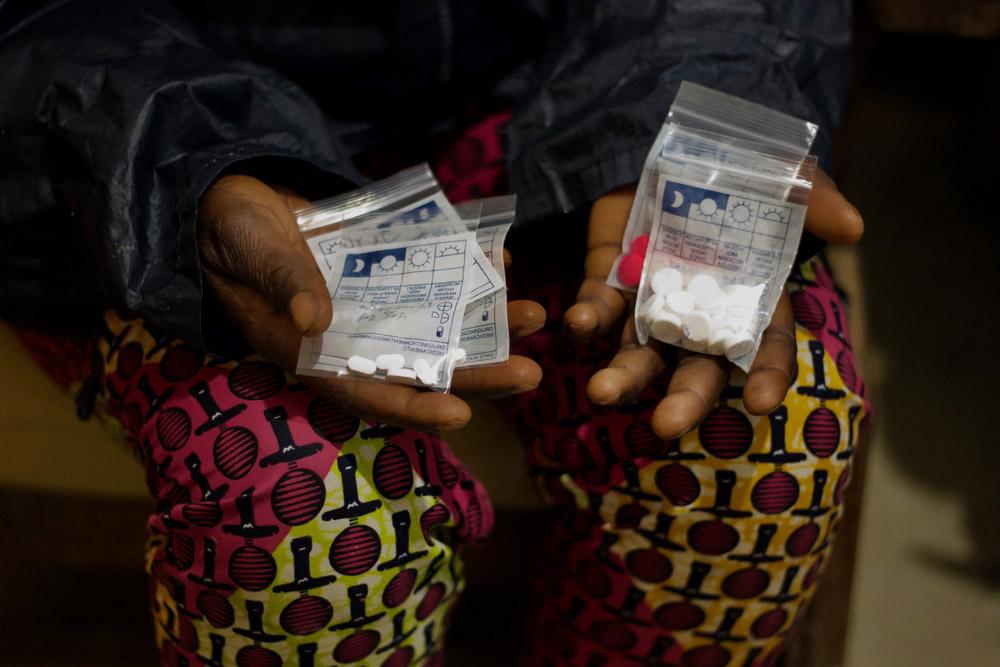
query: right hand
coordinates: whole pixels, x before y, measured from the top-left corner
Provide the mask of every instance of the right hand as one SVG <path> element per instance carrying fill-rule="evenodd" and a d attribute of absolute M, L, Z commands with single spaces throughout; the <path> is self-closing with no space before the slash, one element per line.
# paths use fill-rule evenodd
<path fill-rule="evenodd" d="M 198 242 L 205 281 L 253 349 L 291 374 L 295 372 L 302 337 L 322 335 L 332 318 L 331 300 L 323 278 L 297 226 L 293 210 L 309 203 L 288 190 L 281 191 L 247 175 L 227 175 L 214 182 L 202 199 L 198 225 Z M 471 419 L 471 410 L 466 402 L 454 394 L 418 390 L 413 387 L 351 377 L 338 378 L 302 377 L 302 381 L 334 403 L 344 412 L 374 421 L 424 430 L 455 429 L 463 426 Z M 541 380 L 541 368 L 530 359 L 514 355 L 503 365 L 455 370 L 452 392 L 495 397 L 532 390 Z M 535 332 L 544 324 L 544 308 L 532 301 L 515 301 L 507 304 L 511 338 Z"/>
<path fill-rule="evenodd" d="M 731 366 L 723 357 L 694 353 L 650 339 L 644 346 L 639 344 L 633 317 L 634 293 L 617 290 L 605 282 L 619 252 L 636 188 L 629 186 L 614 191 L 597 200 L 591 209 L 584 279 L 575 303 L 563 316 L 567 331 L 577 342 L 588 343 L 593 337 L 605 335 L 627 316 L 619 350 L 608 366 L 591 377 L 587 387 L 588 398 L 596 404 L 611 407 L 629 403 L 658 377 L 665 374 L 669 376 L 668 390 L 652 414 L 652 428 L 660 438 L 671 440 L 696 427 L 716 403 L 729 378 Z M 796 350 L 793 313 L 787 294 L 783 292 L 752 364 L 743 391 L 744 405 L 751 414 L 760 415 L 769 413 L 783 401 L 793 380 Z M 805 228 L 828 243 L 849 244 L 857 242 L 863 234 L 863 219 L 826 174 L 817 170 L 809 199 L 805 222 Z"/>

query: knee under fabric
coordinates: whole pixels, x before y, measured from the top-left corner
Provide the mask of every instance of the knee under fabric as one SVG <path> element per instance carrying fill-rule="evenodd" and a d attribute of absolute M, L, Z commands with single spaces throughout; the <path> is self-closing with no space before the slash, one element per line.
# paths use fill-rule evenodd
<path fill-rule="evenodd" d="M 455 549 L 459 542 L 484 536 L 492 524 L 492 510 L 484 490 L 451 454 L 439 436 L 376 425 L 347 416 L 271 364 L 257 358 L 218 362 L 177 341 L 153 336 L 140 321 L 123 321 L 111 314 L 100 350 L 107 362 L 105 380 L 111 412 L 119 416 L 144 465 L 157 506 L 148 523 L 150 535 L 147 565 L 152 576 L 155 629 L 164 664 L 257 665 L 304 664 L 428 664 L 438 660 L 449 613 L 463 587 L 461 562 Z"/>
<path fill-rule="evenodd" d="M 630 405 L 614 411 L 596 409 L 586 401 L 584 387 L 595 370 L 606 365 L 615 351 L 612 346 L 577 352 L 552 328 L 521 344 L 542 360 L 544 379 L 539 390 L 510 400 L 510 415 L 533 437 L 528 462 L 553 501 L 562 508 L 562 523 L 554 529 L 543 560 L 550 566 L 537 580 L 540 604 L 532 621 L 531 665 L 677 664 L 721 667 L 776 664 L 785 635 L 814 592 L 838 524 L 856 442 L 870 407 L 845 333 L 844 310 L 829 273 L 815 260 L 797 268 L 788 284 L 797 324 L 798 375 L 782 406 L 763 418 L 748 414 L 740 401 L 745 375 L 735 370 L 721 399 L 698 428 L 671 442 L 660 441 L 650 427 L 651 414 L 666 387 L 654 386 Z M 531 295 L 543 302 L 558 302 L 559 295 Z"/>

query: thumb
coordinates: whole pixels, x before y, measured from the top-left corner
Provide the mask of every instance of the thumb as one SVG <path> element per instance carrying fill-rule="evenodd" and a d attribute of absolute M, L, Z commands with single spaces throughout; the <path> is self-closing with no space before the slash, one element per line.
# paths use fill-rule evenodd
<path fill-rule="evenodd" d="M 805 225 L 807 229 L 821 239 L 834 244 L 853 244 L 860 240 L 864 231 L 864 222 L 859 212 L 841 193 L 832 179 L 823 170 L 817 169 L 814 176 L 812 190 L 809 197 Z"/>
<path fill-rule="evenodd" d="M 203 199 L 198 232 L 203 268 L 213 277 L 238 283 L 255 291 L 277 312 L 287 313 L 298 332 L 307 335 L 317 335 L 327 328 L 332 314 L 329 296 L 323 278 L 298 229 L 296 222 L 283 197 L 262 182 L 246 176 L 226 176 L 215 183 Z"/>

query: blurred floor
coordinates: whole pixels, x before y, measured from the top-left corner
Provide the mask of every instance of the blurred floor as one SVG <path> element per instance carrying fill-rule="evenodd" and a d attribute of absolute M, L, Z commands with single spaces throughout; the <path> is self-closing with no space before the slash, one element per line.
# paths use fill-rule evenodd
<path fill-rule="evenodd" d="M 873 449 L 868 468 L 851 619 L 847 665 L 851 667 L 954 666 L 973 667 L 1000 664 L 1000 408 L 993 400 L 998 396 L 1000 307 L 997 254 L 1000 244 L 997 202 L 998 102 L 993 90 L 1000 62 L 997 42 L 898 37 L 878 39 L 855 86 L 855 101 L 841 144 L 838 179 L 869 225 L 862 247 L 869 323 L 868 377 L 876 405 Z M 994 82 L 984 88 L 984 75 Z"/>

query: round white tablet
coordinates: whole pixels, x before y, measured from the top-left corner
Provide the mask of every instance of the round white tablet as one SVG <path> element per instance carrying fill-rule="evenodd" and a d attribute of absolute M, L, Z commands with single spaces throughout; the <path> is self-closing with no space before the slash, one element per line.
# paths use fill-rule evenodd
<path fill-rule="evenodd" d="M 463 348 L 454 348 L 450 353 L 452 360 L 455 364 L 460 364 L 464 362 L 467 358 L 467 351 Z M 433 367 L 436 373 L 438 367 L 437 363 Z"/>
<path fill-rule="evenodd" d="M 731 303 L 736 304 L 741 304 L 756 309 L 763 293 L 764 284 L 754 286 L 736 285 L 729 286 L 726 290 L 728 296 Z"/>
<path fill-rule="evenodd" d="M 679 341 L 681 337 L 682 323 L 680 317 L 673 313 L 665 311 L 661 311 L 649 324 L 651 335 L 658 340 L 668 343 L 675 343 Z"/>
<path fill-rule="evenodd" d="M 753 332 L 756 328 L 758 317 L 756 311 L 751 309 L 742 307 L 736 308 L 730 307 L 726 313 L 722 320 L 722 327 L 737 331 Z"/>
<path fill-rule="evenodd" d="M 651 285 L 654 292 L 660 295 L 665 295 L 683 289 L 683 276 L 677 269 L 671 268 L 662 268 L 654 273 L 651 280 Z"/>
<path fill-rule="evenodd" d="M 358 355 L 354 355 L 349 358 L 347 364 L 348 370 L 351 374 L 368 377 L 374 375 L 377 369 L 376 363 L 374 360 Z"/>
<path fill-rule="evenodd" d="M 707 351 L 707 341 L 695 341 L 683 337 L 679 344 L 683 348 L 693 352 L 704 353 Z"/>
<path fill-rule="evenodd" d="M 735 361 L 752 351 L 754 343 L 754 339 L 749 333 L 743 332 L 738 332 L 726 339 L 726 355 L 731 361 Z"/>
<path fill-rule="evenodd" d="M 727 339 L 736 333 L 732 331 L 724 328 L 715 328 L 709 335 L 707 342 L 707 353 L 713 355 L 724 355 L 726 350 L 726 343 Z"/>
<path fill-rule="evenodd" d="M 692 343 L 705 344 L 711 331 L 710 320 L 706 314 L 696 311 L 683 316 L 682 319 L 682 333 L 685 341 L 691 341 Z"/>
<path fill-rule="evenodd" d="M 438 373 L 427 360 L 419 358 L 414 361 L 413 368 L 415 372 L 417 380 L 422 384 L 426 386 L 431 386 L 437 384 L 438 378 Z"/>
<path fill-rule="evenodd" d="M 686 291 L 681 290 L 670 293 L 665 297 L 666 308 L 677 315 L 682 316 L 694 311 L 694 301 L 692 295 Z"/>
<path fill-rule="evenodd" d="M 395 383 L 411 385 L 416 384 L 417 375 L 414 370 L 406 368 L 397 368 L 387 371 L 386 376 L 387 381 Z"/>
<path fill-rule="evenodd" d="M 686 290 L 697 298 L 698 295 L 717 292 L 720 288 L 716 279 L 711 275 L 707 273 L 696 273 L 688 282 Z"/>
<path fill-rule="evenodd" d="M 377 356 L 375 360 L 376 365 L 379 370 L 387 371 L 402 368 L 405 364 L 405 357 L 400 354 L 383 354 Z"/>
<path fill-rule="evenodd" d="M 652 294 L 642 305 L 639 310 L 639 317 L 648 322 L 652 321 L 663 309 L 665 304 L 665 298 L 659 294 Z"/>
<path fill-rule="evenodd" d="M 727 304 L 724 317 L 728 321 L 751 320 L 755 318 L 756 313 L 756 309 L 753 305 L 749 305 L 743 302 L 730 300 Z"/>
<path fill-rule="evenodd" d="M 714 290 L 703 290 L 699 292 L 693 292 L 695 307 L 699 310 L 704 311 L 710 314 L 711 309 L 717 304 L 721 303 L 723 304 L 728 303 L 725 293 L 719 288 Z"/>

